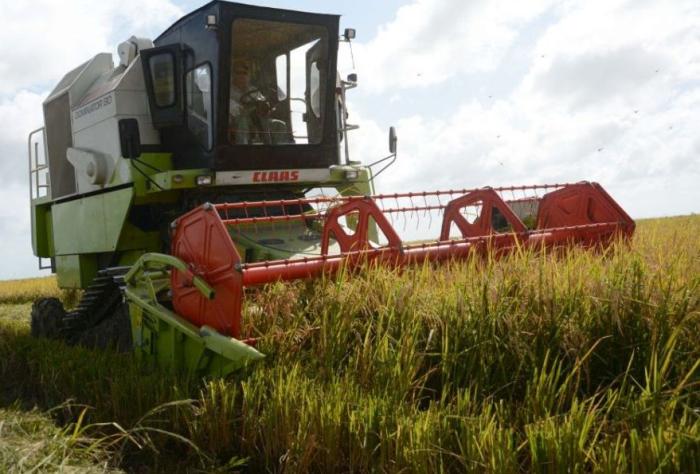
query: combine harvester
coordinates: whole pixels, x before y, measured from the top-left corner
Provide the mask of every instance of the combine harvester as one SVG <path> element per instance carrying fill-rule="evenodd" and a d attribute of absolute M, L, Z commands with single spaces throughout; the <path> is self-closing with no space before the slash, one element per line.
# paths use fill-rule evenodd
<path fill-rule="evenodd" d="M 179 20 L 154 41 L 134 37 L 118 46 L 119 62 L 115 67 L 110 54 L 100 54 L 67 74 L 43 103 L 45 126 L 29 135 L 32 244 L 41 266 L 56 273 L 60 288 L 84 289 L 79 306 L 67 313 L 57 299 L 39 299 L 32 308 L 32 334 L 76 343 L 134 349 L 145 362 L 204 375 L 225 375 L 263 356 L 240 329 L 245 288 L 276 281 L 309 278 L 369 262 L 393 266 L 455 260 L 492 249 L 502 253 L 514 248 L 568 245 L 598 246 L 634 232 L 634 222 L 597 183 L 583 183 L 374 195 L 373 177 L 396 159 L 396 134 L 389 131 L 390 155 L 366 166 L 349 158 L 347 134 L 356 127 L 347 122 L 346 91 L 358 85 L 355 74 L 340 80 L 336 66 L 339 43 L 352 41 L 355 30 L 348 29 L 339 37 L 339 17 L 213 1 Z M 402 238 L 397 231 L 416 234 L 417 242 Z"/>

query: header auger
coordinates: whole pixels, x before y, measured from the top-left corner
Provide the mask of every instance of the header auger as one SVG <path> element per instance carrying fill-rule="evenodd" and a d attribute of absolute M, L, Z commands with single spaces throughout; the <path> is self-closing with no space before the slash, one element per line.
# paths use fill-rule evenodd
<path fill-rule="evenodd" d="M 214 1 L 179 20 L 155 41 L 133 38 L 119 46 L 120 63 L 115 67 L 104 53 L 67 74 L 44 103 L 46 128 L 31 134 L 29 144 L 34 254 L 49 260 L 61 287 L 86 289 L 78 307 L 66 313 L 58 301 L 37 301 L 32 312 L 32 333 L 76 343 L 134 349 L 139 357 L 155 365 L 207 375 L 226 375 L 264 356 L 255 349 L 255 339 L 241 332 L 245 288 L 282 280 L 308 279 L 370 264 L 397 266 L 458 260 L 489 252 L 501 255 L 519 248 L 546 248 L 572 245 L 605 246 L 618 237 L 629 238 L 635 223 L 597 183 L 583 183 L 384 194 L 373 192 L 373 169 L 349 158 L 348 132 L 357 127 L 347 123 L 345 92 L 357 85 L 355 74 L 342 81 L 335 72 L 338 45 L 355 37 L 352 29 L 339 36 L 337 16 L 296 12 Z M 392 128 L 389 157 L 374 163 L 378 165 L 396 158 L 396 139 Z"/>

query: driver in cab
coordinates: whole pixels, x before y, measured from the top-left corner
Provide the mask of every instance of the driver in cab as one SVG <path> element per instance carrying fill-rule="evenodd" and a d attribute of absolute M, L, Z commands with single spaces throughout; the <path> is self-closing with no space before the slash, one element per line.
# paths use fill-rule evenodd
<path fill-rule="evenodd" d="M 251 64 L 247 59 L 238 59 L 233 62 L 231 87 L 230 92 L 231 140 L 236 144 L 262 143 L 266 141 L 264 135 L 266 131 L 265 123 L 268 112 L 266 98 L 258 88 L 252 85 L 250 80 Z"/>

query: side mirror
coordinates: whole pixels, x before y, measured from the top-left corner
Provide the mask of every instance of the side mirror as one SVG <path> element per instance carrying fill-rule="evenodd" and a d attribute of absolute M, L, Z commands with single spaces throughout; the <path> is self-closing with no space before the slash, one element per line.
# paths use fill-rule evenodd
<path fill-rule="evenodd" d="M 347 82 L 352 83 L 357 83 L 358 79 L 358 75 L 356 73 L 352 73 L 347 75 Z"/>
<path fill-rule="evenodd" d="M 356 30 L 352 28 L 347 28 L 344 30 L 344 34 L 343 36 L 346 41 L 349 41 L 355 39 L 356 35 Z"/>
<path fill-rule="evenodd" d="M 391 154 L 395 155 L 397 152 L 397 143 L 398 139 L 396 133 L 395 127 L 391 126 L 389 130 L 389 149 Z"/>

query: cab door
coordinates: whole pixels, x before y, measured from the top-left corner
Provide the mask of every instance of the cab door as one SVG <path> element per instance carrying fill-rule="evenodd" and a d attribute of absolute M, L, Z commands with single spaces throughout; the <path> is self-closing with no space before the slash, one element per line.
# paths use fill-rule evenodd
<path fill-rule="evenodd" d="M 306 110 L 305 119 L 307 127 L 308 139 L 308 144 L 317 144 L 321 143 L 323 136 L 323 126 L 328 74 L 327 71 L 327 53 L 324 41 L 317 41 L 306 53 L 306 87 L 305 94 Z"/>
<path fill-rule="evenodd" d="M 180 125 L 184 124 L 184 117 L 182 79 L 182 53 L 178 44 L 146 49 L 140 52 L 146 88 L 148 96 L 153 126 L 158 129 Z"/>

